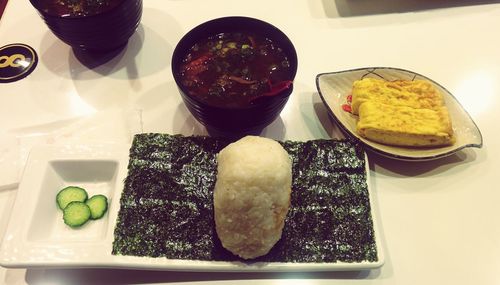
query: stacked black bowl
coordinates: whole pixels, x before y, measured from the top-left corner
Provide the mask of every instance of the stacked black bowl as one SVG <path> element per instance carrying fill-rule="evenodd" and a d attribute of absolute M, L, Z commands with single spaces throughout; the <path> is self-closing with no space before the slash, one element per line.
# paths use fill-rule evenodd
<path fill-rule="evenodd" d="M 44 3 L 51 0 L 30 0 L 31 4 L 35 7 L 51 31 L 61 40 L 74 48 L 91 51 L 107 51 L 119 48 L 125 46 L 132 35 L 136 30 L 140 22 L 142 14 L 142 0 L 125 0 L 121 1 L 115 6 L 100 13 L 88 15 L 57 15 L 47 9 Z"/>
<path fill-rule="evenodd" d="M 248 31 L 257 33 L 270 39 L 280 47 L 288 57 L 292 71 L 289 79 L 293 81 L 297 71 L 298 64 L 296 51 L 291 41 L 281 30 L 266 22 L 254 18 L 234 16 L 215 19 L 201 24 L 190 31 L 181 39 L 174 50 L 171 67 L 173 75 L 181 96 L 187 108 L 196 119 L 208 129 L 209 133 L 226 136 L 238 136 L 248 134 L 257 134 L 277 118 L 287 102 L 293 90 L 293 84 L 275 95 L 258 99 L 248 106 L 236 108 L 232 107 L 223 107 L 211 105 L 194 96 L 190 96 L 188 90 L 182 83 L 182 77 L 179 71 L 182 67 L 184 58 L 191 48 L 195 44 L 201 39 L 220 33 Z"/>

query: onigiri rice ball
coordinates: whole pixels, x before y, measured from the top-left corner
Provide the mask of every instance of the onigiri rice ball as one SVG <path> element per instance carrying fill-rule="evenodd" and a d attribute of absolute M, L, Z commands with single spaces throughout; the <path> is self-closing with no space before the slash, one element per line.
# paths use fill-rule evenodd
<path fill-rule="evenodd" d="M 252 259 L 267 254 L 270 250 L 281 237 L 283 227 L 290 204 L 291 185 L 292 179 L 291 161 L 288 154 L 278 142 L 270 139 L 254 136 L 247 136 L 227 146 L 217 156 L 217 178 L 214 191 L 214 208 L 216 231 L 223 246 L 234 254 L 246 259 Z"/>

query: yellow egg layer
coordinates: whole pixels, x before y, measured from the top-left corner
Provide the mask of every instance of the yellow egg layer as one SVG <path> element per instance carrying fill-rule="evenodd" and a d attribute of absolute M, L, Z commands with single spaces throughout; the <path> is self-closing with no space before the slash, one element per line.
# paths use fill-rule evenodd
<path fill-rule="evenodd" d="M 377 101 L 367 101 L 359 106 L 359 120 L 357 124 L 357 131 L 361 136 L 373 141 L 388 145 L 421 147 L 426 146 L 441 146 L 453 144 L 454 139 L 451 121 L 447 109 L 443 106 L 433 108 L 435 109 L 416 108 L 405 106 L 397 106 L 381 103 Z"/>
<path fill-rule="evenodd" d="M 358 115 L 360 105 L 367 101 L 374 101 L 395 106 L 407 106 L 419 109 L 421 108 L 430 109 L 439 108 L 445 104 L 441 94 L 430 82 L 422 80 L 406 81 L 407 80 L 388 81 L 372 78 L 364 78 L 353 83 L 352 97 L 352 113 Z"/>

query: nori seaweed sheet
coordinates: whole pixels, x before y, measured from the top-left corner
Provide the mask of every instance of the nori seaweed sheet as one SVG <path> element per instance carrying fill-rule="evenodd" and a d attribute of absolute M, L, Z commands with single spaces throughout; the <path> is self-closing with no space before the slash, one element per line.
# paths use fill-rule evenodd
<path fill-rule="evenodd" d="M 128 171 L 115 230 L 112 254 L 119 255 L 159 257 L 175 259 L 225 261 L 243 260 L 223 248 L 216 234 L 213 213 L 213 192 L 216 176 L 216 154 L 230 142 L 220 138 L 196 136 L 186 137 L 178 135 L 158 134 L 140 134 L 135 136 L 130 152 Z M 292 187 L 291 204 L 281 239 L 268 254 L 251 261 L 278 262 L 347 262 L 378 261 L 367 186 L 363 148 L 354 142 L 346 140 L 314 140 L 305 142 L 280 142 L 292 158 Z"/>

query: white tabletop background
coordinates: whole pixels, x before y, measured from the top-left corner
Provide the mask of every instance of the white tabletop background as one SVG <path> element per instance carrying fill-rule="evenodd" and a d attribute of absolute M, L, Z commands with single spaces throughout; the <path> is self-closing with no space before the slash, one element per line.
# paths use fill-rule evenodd
<path fill-rule="evenodd" d="M 139 132 L 161 132 L 173 134 L 206 134 L 205 129 L 193 119 L 181 101 L 171 74 L 171 56 L 177 42 L 189 29 L 209 19 L 233 15 L 251 16 L 270 22 L 285 32 L 295 45 L 300 60 L 293 95 L 279 118 L 260 135 L 278 139 L 306 140 L 341 136 L 321 103 L 315 85 L 315 77 L 318 73 L 370 66 L 387 66 L 408 69 L 430 77 L 450 90 L 470 114 L 482 132 L 485 145 L 480 149 L 467 149 L 447 158 L 435 161 L 412 163 L 391 160 L 370 154 L 371 181 L 384 248 L 385 265 L 379 269 L 359 272 L 289 273 L 200 273 L 96 269 L 0 269 L 0 284 L 96 284 L 196 282 L 214 284 L 500 284 L 500 193 L 498 168 L 500 164 L 500 35 L 500 5 L 490 1 L 452 1 L 409 0 L 401 1 L 379 0 L 267 0 L 239 1 L 217 0 L 145 0 L 142 23 L 125 50 L 103 65 L 91 68 L 82 64 L 71 49 L 52 34 L 27 0 L 10 0 L 0 23 L 0 46 L 18 42 L 31 45 L 37 52 L 41 60 L 34 72 L 19 82 L 0 84 L 0 238 L 4 234 L 26 156 L 32 146 L 42 144 L 102 141 L 129 143 L 133 134 Z"/>

